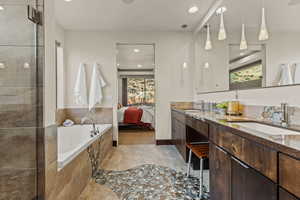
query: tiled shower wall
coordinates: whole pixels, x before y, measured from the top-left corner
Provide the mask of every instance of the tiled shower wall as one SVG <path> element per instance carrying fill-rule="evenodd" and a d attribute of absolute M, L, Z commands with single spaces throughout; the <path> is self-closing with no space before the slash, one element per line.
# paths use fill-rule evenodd
<path fill-rule="evenodd" d="M 36 0 L 11 0 L 7 1 L 0 1 L 5 10 L 0 11 L 0 120 L 0 200 L 18 199 L 27 200 L 35 199 L 37 194 L 37 130 L 43 125 L 42 112 L 42 100 L 43 86 L 43 26 L 38 27 L 33 23 L 27 19 L 27 5 L 29 4 L 43 10 L 43 4 L 41 0 L 37 4 Z"/>

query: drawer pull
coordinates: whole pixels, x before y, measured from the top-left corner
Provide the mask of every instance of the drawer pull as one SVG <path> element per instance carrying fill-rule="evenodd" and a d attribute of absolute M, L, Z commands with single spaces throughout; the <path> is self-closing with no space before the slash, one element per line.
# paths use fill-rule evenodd
<path fill-rule="evenodd" d="M 217 149 L 227 155 L 228 153 L 221 148 L 217 146 L 216 147 Z"/>
<path fill-rule="evenodd" d="M 247 169 L 249 169 L 249 167 L 237 159 L 233 157 L 231 157 L 233 160 L 243 167 Z"/>

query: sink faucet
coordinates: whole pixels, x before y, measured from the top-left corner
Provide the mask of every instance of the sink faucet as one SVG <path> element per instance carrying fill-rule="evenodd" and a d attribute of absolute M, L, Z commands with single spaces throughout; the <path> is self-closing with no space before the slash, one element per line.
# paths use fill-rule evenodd
<path fill-rule="evenodd" d="M 282 114 L 281 125 L 285 127 L 287 127 L 289 124 L 289 112 L 288 108 L 289 108 L 287 103 L 281 103 L 281 110 Z"/>

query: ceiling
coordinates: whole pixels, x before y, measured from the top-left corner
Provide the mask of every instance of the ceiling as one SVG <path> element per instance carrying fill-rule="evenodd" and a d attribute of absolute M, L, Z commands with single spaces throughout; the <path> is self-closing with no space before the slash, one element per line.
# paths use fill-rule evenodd
<path fill-rule="evenodd" d="M 55 13 L 57 21 L 61 26 L 68 30 L 93 30 L 116 31 L 176 31 L 183 30 L 180 25 L 187 24 L 188 28 L 184 29 L 190 31 L 194 29 L 208 10 L 214 1 L 215 0 L 135 0 L 131 3 L 124 3 L 130 0 L 72 0 L 70 3 L 63 0 L 55 0 Z M 188 10 L 192 5 L 197 5 L 199 8 L 199 12 L 192 14 L 188 14 Z"/>
<path fill-rule="evenodd" d="M 237 0 L 224 0 L 223 5 L 227 7 L 227 10 L 224 15 L 225 23 L 228 32 L 232 31 L 241 30 L 241 25 L 243 22 L 246 24 L 246 28 L 250 28 L 256 29 L 260 27 L 261 21 L 261 10 L 264 4 L 265 5 L 266 13 L 267 24 L 270 31 L 300 31 L 300 12 L 299 13 L 300 5 L 300 0 Z M 219 27 L 220 20 L 219 16 L 215 15 L 209 22 L 212 26 L 212 29 L 218 29 Z"/>
<path fill-rule="evenodd" d="M 144 69 L 154 69 L 155 67 L 155 53 L 154 46 L 152 45 L 135 45 L 126 44 L 122 45 L 118 45 L 117 48 L 117 61 L 118 69 L 133 69 L 137 70 Z M 135 52 L 137 50 L 140 52 Z"/>

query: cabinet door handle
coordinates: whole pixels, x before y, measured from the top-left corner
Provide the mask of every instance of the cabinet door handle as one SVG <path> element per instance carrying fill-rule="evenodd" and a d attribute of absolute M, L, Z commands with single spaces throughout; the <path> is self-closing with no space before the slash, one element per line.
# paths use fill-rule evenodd
<path fill-rule="evenodd" d="M 228 153 L 221 148 L 217 146 L 216 147 L 217 149 L 227 155 Z"/>
<path fill-rule="evenodd" d="M 249 169 L 249 167 L 248 166 L 237 159 L 233 157 L 231 157 L 233 160 L 243 167 L 247 169 Z"/>

